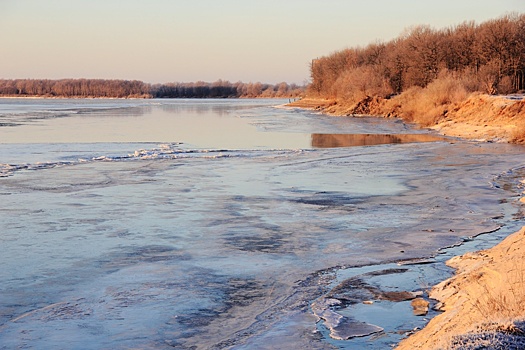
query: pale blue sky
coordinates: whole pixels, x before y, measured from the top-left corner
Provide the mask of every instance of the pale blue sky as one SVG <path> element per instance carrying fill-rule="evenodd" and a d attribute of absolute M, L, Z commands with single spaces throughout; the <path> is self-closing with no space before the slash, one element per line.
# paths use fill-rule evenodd
<path fill-rule="evenodd" d="M 217 80 L 303 83 L 309 77 L 308 66 L 311 59 L 348 47 L 393 39 L 410 26 L 425 24 L 440 28 L 471 20 L 480 22 L 514 12 L 525 13 L 525 0 L 316 0 L 68 0 L 0 0 L 0 78 L 82 78 L 137 79 L 153 83 L 180 81 Z"/>

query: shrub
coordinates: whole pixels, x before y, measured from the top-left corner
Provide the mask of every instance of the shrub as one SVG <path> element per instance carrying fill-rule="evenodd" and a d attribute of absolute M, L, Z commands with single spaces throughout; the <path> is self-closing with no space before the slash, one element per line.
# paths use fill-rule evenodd
<path fill-rule="evenodd" d="M 392 99 L 390 106 L 396 105 L 399 110 L 398 115 L 404 120 L 408 122 L 414 122 L 424 126 L 430 126 L 436 124 L 445 117 L 448 111 L 452 109 L 456 105 L 466 100 L 469 95 L 470 91 L 469 85 L 473 84 L 471 80 L 465 80 L 455 77 L 452 73 L 445 72 L 424 88 L 416 86 L 411 87 L 401 94 Z"/>
<path fill-rule="evenodd" d="M 385 97 L 393 92 L 389 84 L 379 73 L 375 71 L 373 67 L 367 66 L 363 66 L 348 70 L 341 74 L 334 84 L 332 93 L 337 99 L 352 103 L 357 102 L 371 96 Z"/>

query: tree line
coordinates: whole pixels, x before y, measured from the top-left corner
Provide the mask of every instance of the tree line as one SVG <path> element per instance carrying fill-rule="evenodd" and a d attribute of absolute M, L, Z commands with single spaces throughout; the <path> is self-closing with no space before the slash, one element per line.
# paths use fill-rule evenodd
<path fill-rule="evenodd" d="M 253 83 L 246 83 L 240 82 L 232 83 L 228 81 L 219 80 L 212 83 L 203 82 L 158 84 L 152 86 L 151 93 L 155 98 L 257 98 L 298 97 L 304 93 L 305 87 L 294 84 L 288 84 L 284 82 L 277 84 L 264 84 L 259 82 Z"/>
<path fill-rule="evenodd" d="M 465 22 L 455 26 L 439 30 L 423 25 L 406 30 L 403 34 L 388 42 L 377 42 L 364 47 L 348 48 L 314 60 L 310 64 L 311 80 L 308 93 L 324 97 L 347 99 L 356 101 L 367 96 L 377 96 L 386 97 L 392 94 L 398 94 L 413 87 L 425 87 L 440 77 L 453 78 L 459 81 L 470 91 L 481 91 L 491 94 L 505 94 L 525 89 L 525 14 L 510 14 L 502 17 L 479 24 L 472 22 Z"/>
<path fill-rule="evenodd" d="M 40 79 L 0 79 L 0 96 L 7 96 L 21 97 L 30 96 L 58 97 L 73 98 L 261 98 L 296 97 L 304 93 L 305 87 L 283 82 L 278 84 L 246 83 L 239 82 L 233 83 L 221 80 L 211 83 L 204 82 L 184 83 L 150 84 L 135 80 L 77 79 L 62 79 L 58 80 Z"/>
<path fill-rule="evenodd" d="M 0 95 L 21 97 L 28 96 L 63 97 L 94 97 L 115 98 L 138 97 L 151 97 L 150 92 L 151 89 L 149 85 L 140 81 L 92 79 L 63 79 L 59 80 L 37 79 L 18 79 L 14 80 L 0 80 Z"/>

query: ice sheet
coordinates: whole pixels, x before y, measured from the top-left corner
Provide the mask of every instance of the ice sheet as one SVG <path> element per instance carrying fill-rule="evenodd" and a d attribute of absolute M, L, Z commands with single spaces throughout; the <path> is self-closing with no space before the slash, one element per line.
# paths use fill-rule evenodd
<path fill-rule="evenodd" d="M 130 142 L 0 143 L 0 163 L 27 167 L 8 171 L 7 176 L 0 178 L 1 261 L 0 280 L 0 348 L 138 348 L 165 349 L 274 348 L 288 344 L 292 348 L 356 348 L 352 340 L 334 340 L 318 325 L 311 305 L 354 272 L 352 267 L 387 264 L 400 260 L 434 256 L 440 247 L 453 245 L 469 237 L 521 219 L 515 206 L 518 178 L 511 169 L 524 164 L 523 149 L 512 145 L 445 142 L 394 144 L 350 148 L 278 147 L 272 144 L 234 148 L 194 144 L 175 139 L 140 142 L 130 136 Z M 200 106 L 198 102 L 184 102 L 188 106 L 150 104 L 147 118 L 166 118 L 165 112 L 175 118 L 182 113 L 219 111 L 215 118 L 233 118 L 255 133 L 308 135 L 313 131 L 333 134 L 335 130 L 419 133 L 397 122 L 367 119 L 345 121 L 294 110 L 275 110 L 258 102 L 244 102 L 231 108 L 223 101 Z M 394 290 L 417 285 L 423 273 L 413 273 L 409 280 L 393 275 L 381 281 Z M 377 325 L 378 315 L 369 320 L 357 320 L 383 328 L 396 340 L 390 319 Z M 267 132 L 249 122 L 266 122 Z M 47 119 L 43 127 L 55 126 L 58 119 Z M 344 316 L 352 319 L 352 309 L 338 311 Z M 91 113 L 75 121 L 91 123 Z M 25 126 L 11 128 L 23 136 Z M 355 317 L 367 312 L 356 308 Z M 104 112 L 93 112 L 103 119 Z"/>

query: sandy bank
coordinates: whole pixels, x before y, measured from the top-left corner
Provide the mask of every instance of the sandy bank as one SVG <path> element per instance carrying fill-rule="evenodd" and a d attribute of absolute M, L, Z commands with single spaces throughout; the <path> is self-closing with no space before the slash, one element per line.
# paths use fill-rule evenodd
<path fill-rule="evenodd" d="M 525 141 L 525 100 L 514 100 L 504 97 L 499 96 L 475 95 L 465 101 L 446 114 L 443 120 L 431 128 L 445 135 L 454 136 L 471 139 L 494 140 L 521 143 Z"/>
<path fill-rule="evenodd" d="M 456 275 L 432 288 L 430 297 L 439 301 L 437 308 L 445 312 L 432 319 L 425 328 L 401 342 L 397 349 L 473 349 L 484 344 L 491 344 L 493 349 L 525 348 L 525 328 L 522 322 L 525 317 L 525 272 L 524 268 L 525 246 L 525 227 L 491 249 L 470 253 L 450 259 L 446 264 L 456 269 Z"/>
<path fill-rule="evenodd" d="M 356 103 L 350 104 L 339 101 L 323 99 L 304 99 L 288 105 L 292 107 L 312 109 L 332 115 L 371 115 L 400 118 L 407 122 L 435 130 L 443 135 L 489 141 L 498 141 L 518 143 L 525 143 L 525 99 L 515 99 L 499 96 L 493 96 L 478 94 L 473 94 L 460 103 L 456 104 L 451 104 L 420 106 L 420 110 L 415 110 L 415 106 L 405 104 L 407 97 L 402 95 L 388 99 L 372 98 L 368 97 Z"/>

